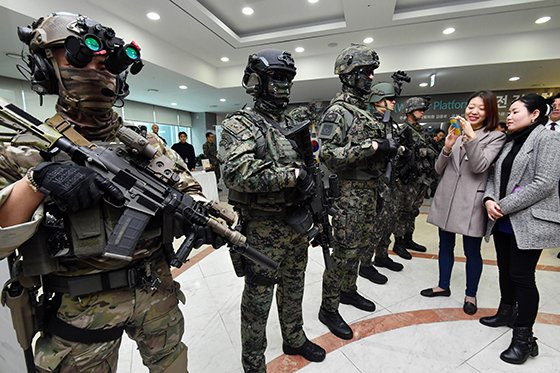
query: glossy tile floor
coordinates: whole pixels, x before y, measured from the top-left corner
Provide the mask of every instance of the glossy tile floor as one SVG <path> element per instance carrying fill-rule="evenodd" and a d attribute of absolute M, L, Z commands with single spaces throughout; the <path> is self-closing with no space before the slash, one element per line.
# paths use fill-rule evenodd
<path fill-rule="evenodd" d="M 310 248 L 303 307 L 305 324 L 304 329 L 308 337 L 323 346 L 328 352 L 325 362 L 309 363 L 301 358 L 283 355 L 281 348 L 282 343 L 276 309 L 274 304 L 269 317 L 267 359 L 269 372 L 330 372 L 353 373 L 382 372 L 457 372 L 465 373 L 486 372 L 560 372 L 560 259 L 555 258 L 559 250 L 545 250 L 539 263 L 537 279 L 541 297 L 539 315 L 535 329 L 540 351 L 539 356 L 520 366 L 506 364 L 499 359 L 499 353 L 509 346 L 511 330 L 505 327 L 495 329 L 482 326 L 478 321 L 478 317 L 493 314 L 499 298 L 494 250 L 492 244 L 483 243 L 484 268 L 478 295 L 479 312 L 473 317 L 462 312 L 465 283 L 464 264 L 461 260 L 462 248 L 460 243 L 456 250 L 457 257 L 452 279 L 450 298 L 426 298 L 419 295 L 420 290 L 437 284 L 437 229 L 426 223 L 426 205 L 418 218 L 415 240 L 429 247 L 427 254 L 414 253 L 413 260 L 407 261 L 391 256 L 405 265 L 404 271 L 397 273 L 379 269 L 390 278 L 386 285 L 376 285 L 360 278 L 358 284 L 360 293 L 376 302 L 377 310 L 371 314 L 342 304 L 339 311 L 354 330 L 355 338 L 347 342 L 335 337 L 316 319 L 321 300 L 321 280 L 324 267 L 320 250 Z M 243 373 L 240 361 L 240 298 L 244 281 L 234 275 L 227 249 L 215 250 L 209 248 L 200 250 L 182 273 L 175 273 L 187 298 L 187 304 L 182 306 L 186 330 L 183 340 L 189 347 L 189 372 L 194 373 Z M 124 336 L 120 353 L 119 372 L 147 372 L 133 343 Z"/>

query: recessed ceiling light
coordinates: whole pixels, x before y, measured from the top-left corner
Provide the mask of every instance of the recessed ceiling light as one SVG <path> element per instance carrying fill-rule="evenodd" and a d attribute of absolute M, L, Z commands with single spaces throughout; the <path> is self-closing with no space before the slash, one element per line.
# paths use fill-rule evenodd
<path fill-rule="evenodd" d="M 429 85 L 427 84 L 429 83 L 423 82 L 418 85 L 421 87 L 426 87 Z"/>
<path fill-rule="evenodd" d="M 229 62 L 230 60 L 229 58 L 224 56 L 223 58 L 222 56 L 220 60 L 223 62 Z"/>
<path fill-rule="evenodd" d="M 534 22 L 537 24 L 542 24 L 547 22 L 551 20 L 551 17 L 547 16 L 539 18 Z"/>
<path fill-rule="evenodd" d="M 181 85 L 180 84 L 179 89 L 186 90 L 188 87 L 185 85 Z"/>
<path fill-rule="evenodd" d="M 224 98 L 220 98 L 219 101 L 221 102 L 225 102 L 228 101 Z"/>
<path fill-rule="evenodd" d="M 451 27 L 444 29 L 442 33 L 446 35 L 448 35 L 454 33 L 456 31 L 455 28 Z"/>
<path fill-rule="evenodd" d="M 307 3 L 313 4 L 318 3 L 319 0 L 306 0 L 309 2 Z"/>
<path fill-rule="evenodd" d="M 520 80 L 520 77 L 516 76 L 512 76 L 514 77 L 510 77 L 509 80 L 510 81 L 516 81 Z"/>
<path fill-rule="evenodd" d="M 368 44 L 372 43 L 374 40 L 374 38 L 370 37 L 365 37 L 367 38 L 363 39 L 363 43 Z"/>
<path fill-rule="evenodd" d="M 245 7 L 242 9 L 242 13 L 246 15 L 251 15 L 255 12 L 254 11 L 251 7 Z"/>
<path fill-rule="evenodd" d="M 177 103 L 175 102 L 171 102 L 172 107 L 173 106 L 177 106 Z"/>
<path fill-rule="evenodd" d="M 334 42 L 330 42 L 329 44 L 328 42 L 328 47 L 337 47 L 338 45 L 338 43 Z"/>
<path fill-rule="evenodd" d="M 151 92 L 155 93 L 160 91 L 157 89 L 150 88 L 146 90 L 149 92 Z"/>
<path fill-rule="evenodd" d="M 147 18 L 149 18 L 151 20 L 160 20 L 160 15 L 158 13 L 154 12 L 150 12 L 146 14 Z"/>
<path fill-rule="evenodd" d="M 295 52 L 300 53 L 304 52 L 306 50 L 302 47 L 296 47 L 295 50 Z"/>

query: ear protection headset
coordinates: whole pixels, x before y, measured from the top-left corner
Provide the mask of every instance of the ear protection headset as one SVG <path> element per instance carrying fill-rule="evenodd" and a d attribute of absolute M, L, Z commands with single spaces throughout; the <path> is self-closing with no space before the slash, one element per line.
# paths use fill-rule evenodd
<path fill-rule="evenodd" d="M 24 60 L 29 68 L 31 85 L 34 91 L 41 95 L 50 94 L 58 94 L 58 83 L 54 69 L 50 60 L 45 56 L 43 51 L 38 51 L 35 53 L 26 55 Z"/>
<path fill-rule="evenodd" d="M 258 95 L 262 93 L 262 81 L 259 75 L 254 71 L 252 67 L 255 62 L 257 62 L 259 58 L 256 54 L 249 55 L 248 63 L 246 67 L 242 81 L 242 85 L 246 90 L 247 93 L 251 95 Z"/>

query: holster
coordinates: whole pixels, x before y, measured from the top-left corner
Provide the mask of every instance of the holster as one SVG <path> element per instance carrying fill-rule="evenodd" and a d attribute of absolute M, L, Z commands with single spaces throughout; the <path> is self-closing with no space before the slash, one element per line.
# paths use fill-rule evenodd
<path fill-rule="evenodd" d="M 33 308 L 30 294 L 28 289 L 24 287 L 17 281 L 9 282 L 4 287 L 2 294 L 2 304 L 10 309 L 11 316 L 14 329 L 16 332 L 16 337 L 23 350 L 30 348 L 35 334 L 39 331 L 39 327 L 34 308 Z"/>

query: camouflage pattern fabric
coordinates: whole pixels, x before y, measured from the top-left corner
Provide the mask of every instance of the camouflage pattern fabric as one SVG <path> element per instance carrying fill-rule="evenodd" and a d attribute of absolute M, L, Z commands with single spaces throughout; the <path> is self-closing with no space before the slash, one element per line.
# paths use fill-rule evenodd
<path fill-rule="evenodd" d="M 271 278 L 277 275 L 279 280 L 276 289 L 276 300 L 280 322 L 281 331 L 284 342 L 293 347 L 299 347 L 307 340 L 303 328 L 302 301 L 304 290 L 305 271 L 308 258 L 308 243 L 306 237 L 298 234 L 281 219 L 269 218 L 261 218 L 256 220 L 249 220 L 246 225 L 246 233 L 249 244 L 270 258 L 280 263 L 278 273 L 274 274 L 258 265 L 248 261 L 249 271 Z M 266 325 L 274 291 L 274 285 L 259 284 L 249 280 L 246 275 L 241 305 L 242 362 L 245 372 L 266 373 L 266 365 L 264 353 L 267 345 L 266 336 Z"/>
<path fill-rule="evenodd" d="M 320 136 L 323 142 L 321 150 L 321 159 L 328 168 L 339 175 L 341 196 L 335 204 L 338 213 L 333 219 L 333 229 L 334 233 L 332 258 L 334 266 L 329 270 L 325 270 L 323 277 L 322 306 L 326 311 L 334 311 L 338 309 L 340 291 L 350 292 L 356 289 L 357 273 L 361 252 L 368 250 L 373 231 L 378 193 L 379 178 L 387 164 L 384 157 L 377 155 L 371 146 L 373 139 L 385 137 L 384 125 L 378 121 L 366 110 L 367 104 L 363 98 L 347 93 L 339 93 L 331 102 L 321 121 Z M 353 176 L 358 170 L 363 180 L 356 180 Z"/>
<path fill-rule="evenodd" d="M 163 283 L 156 292 L 140 289 L 120 289 L 77 297 L 64 294 L 56 317 L 74 326 L 85 329 L 103 329 L 124 326 L 128 336 L 136 342 L 144 363 L 152 373 L 163 372 L 180 356 L 186 351 L 186 347 L 181 341 L 184 329 L 183 316 L 178 306 L 179 284 L 173 281 L 167 263 L 162 259 L 153 262 L 153 269 Z M 97 373 L 116 372 L 118 355 L 121 339 L 108 342 L 87 344 L 68 341 L 45 333 L 37 341 L 35 347 L 35 364 L 40 372 L 81 373 Z"/>
<path fill-rule="evenodd" d="M 216 143 L 205 142 L 203 145 L 203 153 L 206 158 L 210 161 L 210 163 L 213 167 L 216 176 L 216 180 L 219 181 L 221 176 L 220 167 L 220 163 L 217 156 L 218 155 L 217 151 L 217 147 Z"/>
<path fill-rule="evenodd" d="M 269 124 L 257 123 L 252 120 L 259 120 L 260 114 L 254 112 L 249 114 L 236 113 L 224 120 L 219 156 L 224 165 L 223 172 L 224 182 L 230 190 L 230 202 L 241 210 L 241 215 L 244 220 L 244 232 L 250 245 L 280 264 L 279 270 L 276 274 L 251 262 L 247 262 L 245 282 L 241 306 L 242 361 L 245 372 L 265 373 L 266 326 L 275 285 L 269 281 L 275 277 L 278 278 L 276 297 L 281 329 L 284 342 L 293 347 L 299 347 L 307 340 L 303 330 L 302 303 L 308 243 L 306 236 L 298 233 L 284 222 L 285 214 L 297 201 L 295 169 L 300 168 L 303 164 L 300 157 L 291 144 L 280 131 Z M 288 128 L 292 122 L 276 117 L 277 123 Z"/>
<path fill-rule="evenodd" d="M 415 183 L 405 184 L 397 180 L 394 189 L 395 200 L 397 203 L 396 210 L 396 218 L 393 227 L 393 232 L 396 237 L 403 237 L 408 233 L 414 233 L 415 219 L 419 214 L 423 201 L 429 186 L 424 183 Z"/>

